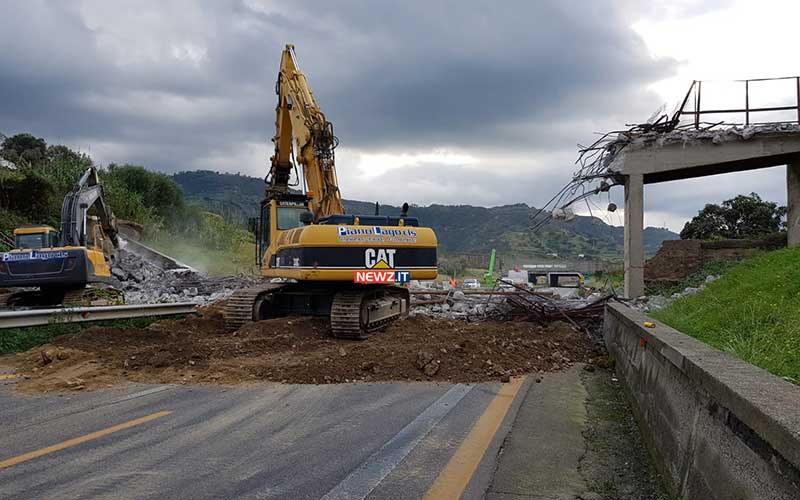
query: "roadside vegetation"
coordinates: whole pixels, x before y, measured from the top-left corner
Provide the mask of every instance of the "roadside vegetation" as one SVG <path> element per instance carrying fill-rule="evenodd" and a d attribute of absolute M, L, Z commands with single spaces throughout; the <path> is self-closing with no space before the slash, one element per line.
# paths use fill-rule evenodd
<path fill-rule="evenodd" d="M 722 277 L 710 284 L 700 293 L 680 298 L 661 311 L 653 312 L 652 316 L 677 329 L 717 348 L 729 352 L 746 361 L 795 383 L 800 383 L 800 292 L 800 281 L 796 270 L 800 268 L 800 249 L 785 249 L 772 252 L 759 254 L 738 264 L 729 265 Z"/>
<path fill-rule="evenodd" d="M 597 273 L 590 275 L 585 284 L 587 287 L 600 290 L 604 292 L 621 294 L 624 287 L 624 274 L 622 270 L 608 272 L 598 271 Z"/>
<path fill-rule="evenodd" d="M 95 165 L 91 157 L 62 145 L 48 145 L 45 140 L 29 134 L 19 134 L 8 137 L 0 136 L 0 231 L 9 237 L 14 228 L 26 224 L 45 224 L 58 228 L 60 220 L 60 211 L 63 197 L 74 185 L 85 170 L 93 165 L 98 168 L 108 202 L 118 218 L 141 224 L 144 228 L 143 241 L 177 258 L 213 274 L 248 272 L 254 259 L 254 238 L 243 226 L 225 221 L 218 215 L 208 212 L 199 203 L 187 201 L 180 186 L 170 176 L 149 170 L 143 166 L 126 164 L 111 164 L 105 167 Z"/>
<path fill-rule="evenodd" d="M 57 337 L 64 335 L 77 333 L 85 329 L 93 327 L 118 328 L 144 328 L 157 321 L 164 319 L 157 317 L 145 317 L 128 319 L 86 323 L 68 323 L 52 324 L 34 327 L 7 329 L 0 334 L 0 355 L 26 351 L 30 349 L 50 342 Z"/>
<path fill-rule="evenodd" d="M 184 234 L 177 238 L 165 231 L 160 231 L 150 235 L 146 242 L 158 250 L 200 270 L 216 276 L 225 276 L 241 274 L 258 274 L 258 269 L 256 263 L 254 235 L 235 225 L 224 221 L 222 217 L 216 214 L 206 212 L 202 214 L 202 222 L 199 226 L 197 233 L 192 240 Z"/>

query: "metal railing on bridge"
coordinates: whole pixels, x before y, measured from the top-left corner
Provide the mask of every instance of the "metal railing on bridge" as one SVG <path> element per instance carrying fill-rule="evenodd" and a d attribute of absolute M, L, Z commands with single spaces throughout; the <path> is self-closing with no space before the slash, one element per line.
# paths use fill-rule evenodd
<path fill-rule="evenodd" d="M 671 121 L 676 125 L 681 122 L 683 117 L 690 117 L 695 129 L 701 128 L 701 124 L 708 124 L 710 120 L 702 119 L 714 115 L 728 115 L 737 114 L 744 117 L 743 121 L 733 121 L 723 120 L 718 124 L 735 125 L 756 125 L 790 123 L 795 124 L 800 124 L 800 76 L 749 79 L 727 82 L 703 81 L 698 80 L 693 81 L 682 102 L 680 107 L 674 114 Z M 712 106 L 708 108 L 703 107 L 704 103 L 703 86 L 704 82 L 708 86 L 712 84 L 738 84 L 744 87 L 737 92 L 744 92 L 738 96 L 744 98 L 744 105 L 736 107 L 720 107 Z M 758 87 L 773 87 L 773 94 L 766 100 L 771 102 L 775 105 L 757 106 L 753 107 L 751 103 L 752 91 Z M 784 111 L 786 119 L 768 120 L 759 121 L 757 117 L 767 113 L 776 113 Z M 779 82 L 784 84 L 782 89 L 777 87 Z M 721 94 L 733 95 L 733 92 L 725 92 Z M 791 105 L 785 102 L 794 100 Z M 712 96 L 717 98 L 721 96 L 717 94 Z"/>

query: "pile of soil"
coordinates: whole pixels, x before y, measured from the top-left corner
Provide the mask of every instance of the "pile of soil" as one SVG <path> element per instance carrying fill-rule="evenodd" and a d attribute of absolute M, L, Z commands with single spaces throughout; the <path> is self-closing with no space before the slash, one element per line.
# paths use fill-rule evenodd
<path fill-rule="evenodd" d="M 588 362 L 601 355 L 600 348 L 584 335 L 565 323 L 554 323 L 547 327 L 521 322 L 497 322 L 467 323 L 461 321 L 434 319 L 422 316 L 398 321 L 362 342 L 332 339 L 326 320 L 314 318 L 281 318 L 250 324 L 233 333 L 225 333 L 219 311 L 208 310 L 205 316 L 156 322 L 144 329 L 94 328 L 58 338 L 53 343 L 16 355 L 0 357 L 0 364 L 14 367 L 22 376 L 17 389 L 26 392 L 40 392 L 89 389 L 112 386 L 129 381 L 151 383 L 190 383 L 237 384 L 258 381 L 313 384 L 370 381 L 425 380 L 459 382 L 503 380 L 518 374 L 564 369 L 576 362 Z"/>

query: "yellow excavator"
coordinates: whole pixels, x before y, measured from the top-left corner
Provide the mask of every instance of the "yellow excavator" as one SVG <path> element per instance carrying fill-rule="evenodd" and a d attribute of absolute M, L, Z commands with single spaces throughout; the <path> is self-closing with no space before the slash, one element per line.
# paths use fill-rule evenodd
<path fill-rule="evenodd" d="M 293 45 L 288 45 L 283 49 L 277 82 L 276 133 L 272 140 L 275 149 L 266 183 L 265 198 L 260 205 L 260 217 L 251 221 L 251 229 L 257 236 L 257 260 L 263 276 L 272 279 L 270 284 L 236 291 L 226 304 L 224 312 L 226 328 L 233 331 L 248 322 L 291 315 L 329 316 L 332 333 L 338 338 L 361 339 L 409 312 L 409 292 L 403 285 L 411 280 L 435 279 L 437 275 L 437 240 L 432 228 L 420 227 L 417 218 L 407 216 L 408 205 L 404 204 L 402 214 L 392 216 L 376 215 L 345 215 L 336 175 L 334 151 L 338 143 L 331 124 L 320 109 L 296 60 Z"/>
<path fill-rule="evenodd" d="M 119 243 L 115 218 L 105 199 L 96 168 L 92 167 L 85 171 L 70 193 L 65 196 L 62 206 L 60 232 L 48 225 L 25 226 L 14 229 L 14 248 L 0 255 L 0 289 L 6 289 L 6 293 L 0 293 L 0 307 L 32 307 L 53 306 L 112 305 L 124 303 L 122 291 L 109 287 L 86 285 L 108 283 L 111 279 L 111 269 Z M 93 206 L 98 215 L 88 215 Z"/>

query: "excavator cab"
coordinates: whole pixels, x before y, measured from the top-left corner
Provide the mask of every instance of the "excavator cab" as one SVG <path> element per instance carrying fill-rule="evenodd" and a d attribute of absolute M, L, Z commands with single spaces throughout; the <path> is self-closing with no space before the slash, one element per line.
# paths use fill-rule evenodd
<path fill-rule="evenodd" d="M 59 234 L 57 230 L 50 226 L 25 226 L 15 229 L 13 233 L 14 234 L 15 248 L 20 249 L 34 249 L 53 248 L 59 246 Z"/>
<path fill-rule="evenodd" d="M 271 245 L 273 239 L 278 239 L 282 232 L 306 226 L 313 221 L 313 216 L 308 209 L 309 198 L 305 195 L 299 194 L 282 194 L 264 200 L 261 205 L 261 216 L 258 221 L 257 246 L 257 262 L 261 266 L 264 253 Z"/>

